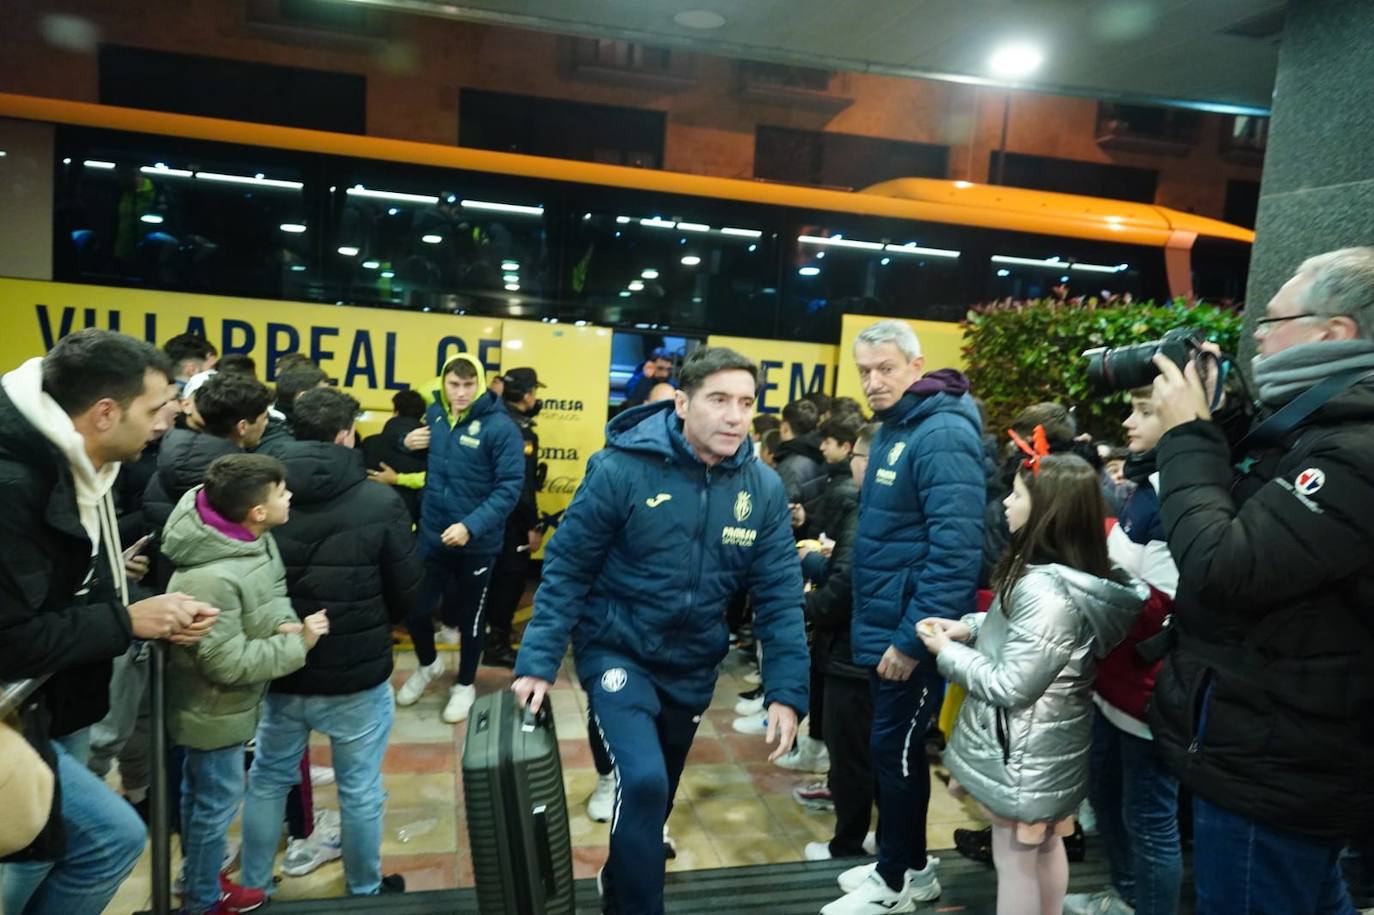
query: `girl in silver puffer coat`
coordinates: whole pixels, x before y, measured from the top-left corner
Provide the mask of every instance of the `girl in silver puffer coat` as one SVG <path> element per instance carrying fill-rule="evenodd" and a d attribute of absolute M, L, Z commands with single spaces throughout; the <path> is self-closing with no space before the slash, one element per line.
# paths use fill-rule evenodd
<path fill-rule="evenodd" d="M 936 659 L 941 673 L 969 691 L 944 757 L 953 788 L 971 795 L 992 819 L 994 863 L 998 874 L 998 915 L 1060 914 L 1069 874 L 1061 837 L 1073 831 L 1072 815 L 1086 794 L 1092 716 L 1091 690 L 1097 663 L 1128 633 L 1149 593 L 1145 586 L 1110 566 L 1105 547 L 1104 509 L 1096 472 L 1074 455 L 1031 454 L 1005 503 L 1012 539 L 995 581 L 998 596 L 987 614 L 968 615 L 961 621 L 927 619 L 917 632 Z"/>

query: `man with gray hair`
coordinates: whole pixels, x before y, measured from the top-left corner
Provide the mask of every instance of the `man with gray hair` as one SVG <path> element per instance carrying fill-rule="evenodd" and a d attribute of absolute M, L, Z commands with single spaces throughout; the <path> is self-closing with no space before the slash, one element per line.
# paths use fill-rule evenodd
<path fill-rule="evenodd" d="M 913 910 L 915 903 L 940 896 L 935 860 L 926 855 L 926 819 L 930 796 L 930 776 L 923 738 L 940 706 L 945 684 L 916 634 L 916 626 L 928 617 L 956 619 L 975 610 L 974 593 L 980 565 L 986 492 L 979 410 L 968 393 L 968 379 L 952 368 L 926 373 L 916 332 L 904 321 L 886 320 L 867 327 L 855 340 L 854 355 L 864 393 L 880 429 L 871 442 L 869 463 L 861 484 L 857 543 L 852 552 L 853 610 L 851 629 L 854 664 L 868 668 L 873 710 L 870 749 L 879 815 L 878 862 L 849 869 L 838 878 L 845 895 L 822 909 L 823 915 L 862 915 Z"/>
<path fill-rule="evenodd" d="M 1183 370 L 1159 355 L 1153 403 L 1164 433 L 1158 447 L 1159 495 L 1166 538 L 1178 567 L 1179 585 L 1170 628 L 1175 643 L 1158 677 L 1149 719 L 1158 750 L 1194 797 L 1195 875 L 1199 915 L 1319 915 L 1355 913 L 1338 864 L 1342 843 L 1365 836 L 1374 820 L 1374 479 L 1368 458 L 1374 448 L 1374 248 L 1348 248 L 1308 259 L 1270 301 L 1254 332 L 1259 352 L 1253 363 L 1262 421 L 1233 446 L 1224 415 L 1213 422 L 1204 382 L 1195 363 Z"/>

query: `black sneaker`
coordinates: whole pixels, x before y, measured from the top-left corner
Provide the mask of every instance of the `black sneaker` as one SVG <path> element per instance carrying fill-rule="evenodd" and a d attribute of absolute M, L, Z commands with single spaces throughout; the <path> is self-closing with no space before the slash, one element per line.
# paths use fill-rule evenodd
<path fill-rule="evenodd" d="M 484 652 L 482 662 L 484 666 L 514 669 L 517 654 L 515 650 L 507 645 L 489 645 Z"/>
<path fill-rule="evenodd" d="M 403 875 L 399 874 L 384 875 L 381 881 L 380 894 L 403 894 L 406 890 L 406 883 Z"/>
<path fill-rule="evenodd" d="M 961 855 L 969 859 L 980 863 L 992 864 L 991 826 L 980 830 L 954 829 L 954 841 L 956 849 Z"/>
<path fill-rule="evenodd" d="M 738 693 L 738 695 L 741 699 L 748 700 L 755 700 L 763 696 L 763 688 L 761 685 L 748 691 Z"/>
<path fill-rule="evenodd" d="M 1071 862 L 1082 862 L 1085 858 L 1086 853 L 1084 832 L 1080 824 L 1075 820 L 1074 834 L 1063 839 L 1067 860 Z"/>

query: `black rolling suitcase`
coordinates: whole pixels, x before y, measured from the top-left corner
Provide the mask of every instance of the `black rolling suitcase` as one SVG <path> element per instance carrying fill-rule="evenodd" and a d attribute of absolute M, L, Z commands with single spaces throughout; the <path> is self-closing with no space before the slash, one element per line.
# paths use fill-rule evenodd
<path fill-rule="evenodd" d="M 568 818 L 558 746 L 548 698 L 537 716 L 518 706 L 518 700 L 508 689 L 480 697 L 470 711 L 462 763 L 469 837 L 481 915 L 573 915 L 574 891 Z"/>

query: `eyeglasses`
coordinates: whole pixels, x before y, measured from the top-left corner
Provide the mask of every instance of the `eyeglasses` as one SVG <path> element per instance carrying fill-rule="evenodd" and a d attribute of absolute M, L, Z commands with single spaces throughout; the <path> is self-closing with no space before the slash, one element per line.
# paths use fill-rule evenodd
<path fill-rule="evenodd" d="M 1277 323 L 1301 318 L 1312 317 L 1318 317 L 1319 315 L 1309 312 L 1301 312 L 1292 315 L 1280 316 L 1269 316 L 1257 319 L 1255 323 L 1257 328 L 1265 328 Z"/>

